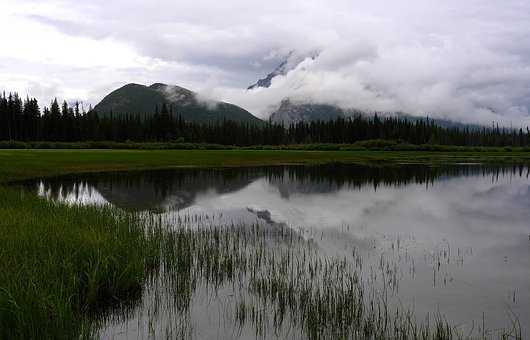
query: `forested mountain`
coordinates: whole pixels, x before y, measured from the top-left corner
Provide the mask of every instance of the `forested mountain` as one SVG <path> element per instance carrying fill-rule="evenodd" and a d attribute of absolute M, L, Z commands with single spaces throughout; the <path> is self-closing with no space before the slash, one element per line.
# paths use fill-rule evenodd
<path fill-rule="evenodd" d="M 172 86 L 160 83 L 156 83 L 150 86 L 146 86 L 138 84 L 128 84 L 112 92 L 108 95 L 98 104 L 92 109 L 101 117 L 106 117 L 129 114 L 151 116 L 157 113 L 164 111 L 174 116 L 180 116 L 184 121 L 202 122 L 222 120 L 226 119 L 229 120 L 243 122 L 259 123 L 262 121 L 249 112 L 237 106 L 228 103 L 213 101 L 202 101 L 198 99 L 197 94 L 187 89 L 177 86 Z"/>

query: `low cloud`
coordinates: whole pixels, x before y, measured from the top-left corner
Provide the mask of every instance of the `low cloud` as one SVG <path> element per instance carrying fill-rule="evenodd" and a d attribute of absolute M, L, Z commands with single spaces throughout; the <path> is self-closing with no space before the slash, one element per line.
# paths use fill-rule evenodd
<path fill-rule="evenodd" d="M 206 109 L 211 110 L 216 110 L 219 104 L 219 100 L 218 102 L 214 97 L 212 97 L 210 93 L 205 92 L 201 92 L 196 94 L 195 98 L 199 104 L 200 105 L 204 106 Z"/>
<path fill-rule="evenodd" d="M 506 125 L 529 125 L 530 89 L 530 67 L 512 57 L 494 54 L 480 46 L 468 47 L 467 54 L 454 55 L 455 44 L 433 37 L 432 44 L 404 46 L 379 46 L 375 43 L 367 42 L 334 45 L 323 49 L 316 59 L 307 58 L 285 76 L 278 76 L 273 79 L 271 87 L 247 91 L 228 89 L 218 89 L 217 95 L 242 105 L 266 119 L 283 98 L 288 97 L 295 101 L 334 104 L 346 109 L 355 109 L 367 112 L 402 112 L 419 116 L 427 116 L 471 123 L 482 123 L 488 125 L 493 121 Z"/>
<path fill-rule="evenodd" d="M 530 3 L 516 0 L 497 1 L 415 0 L 390 2 L 381 0 L 367 1 L 345 0 L 330 1 L 274 0 L 258 3 L 240 0 L 231 1 L 230 6 L 212 0 L 139 2 L 122 0 L 81 2 L 69 0 L 39 2 L 32 0 L 4 0 L 0 6 L 0 29 L 8 33 L 1 44 L 10 48 L 0 48 L 0 79 L 5 90 L 18 90 L 23 96 L 39 82 L 46 89 L 55 88 L 57 97 L 80 99 L 95 104 L 111 90 L 129 82 L 148 84 L 158 82 L 179 85 L 196 91 L 209 98 L 216 98 L 242 106 L 265 119 L 286 96 L 295 100 L 333 104 L 365 111 L 404 112 L 469 122 L 512 124 L 516 126 L 529 124 L 530 92 L 530 24 L 527 17 L 530 12 Z M 246 87 L 273 70 L 290 51 L 295 51 L 301 55 L 315 51 L 321 51 L 317 59 L 308 58 L 286 75 L 275 78 L 270 88 L 246 91 Z M 48 103 L 50 98 L 39 98 L 41 102 Z"/>

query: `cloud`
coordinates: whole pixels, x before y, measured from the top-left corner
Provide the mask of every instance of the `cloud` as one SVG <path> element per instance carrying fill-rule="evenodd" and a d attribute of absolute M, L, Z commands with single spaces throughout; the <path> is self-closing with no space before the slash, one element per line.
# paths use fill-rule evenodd
<path fill-rule="evenodd" d="M 404 112 L 415 115 L 434 117 L 466 122 L 489 124 L 493 121 L 506 125 L 529 125 L 530 89 L 530 68 L 525 57 L 493 50 L 475 41 L 431 34 L 419 40 L 404 43 L 392 41 L 383 43 L 379 39 L 335 42 L 324 48 L 316 60 L 307 59 L 287 75 L 275 78 L 270 89 L 261 89 L 248 93 L 231 89 L 219 90 L 219 95 L 242 103 L 262 117 L 267 117 L 275 103 L 288 96 L 301 101 L 336 104 L 344 108 L 359 109 L 368 112 L 380 111 L 387 112 Z"/>
<path fill-rule="evenodd" d="M 242 106 L 261 117 L 266 117 L 283 98 L 292 97 L 307 101 L 324 102 L 371 111 L 402 111 L 414 114 L 448 118 L 468 122 L 528 124 L 530 101 L 530 25 L 527 19 L 530 3 L 515 0 L 499 1 L 416 0 L 391 2 L 376 0 L 370 2 L 339 0 L 333 2 L 296 0 L 259 2 L 235 0 L 228 4 L 211 0 L 179 1 L 162 0 L 154 2 L 136 1 L 62 1 L 6 0 L 0 6 L 0 27 L 6 34 L 1 44 L 11 47 L 0 49 L 0 79 L 6 90 L 15 89 L 22 92 L 31 88 L 30 82 L 41 82 L 44 87 L 57 89 L 56 96 L 79 97 L 94 104 L 110 90 L 128 82 L 150 83 L 163 82 L 183 86 Z M 322 52 L 316 60 L 307 60 L 286 76 L 277 78 L 269 90 L 244 91 L 246 87 L 273 70 L 292 49 L 302 54 L 317 50 Z"/>

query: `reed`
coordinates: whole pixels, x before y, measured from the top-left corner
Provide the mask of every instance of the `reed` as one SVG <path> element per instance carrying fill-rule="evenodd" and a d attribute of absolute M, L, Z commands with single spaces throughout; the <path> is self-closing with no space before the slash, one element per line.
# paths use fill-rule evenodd
<path fill-rule="evenodd" d="M 160 225 L 167 223 L 168 232 L 164 238 L 161 256 L 162 270 L 158 272 L 159 284 L 151 287 L 155 292 L 150 295 L 154 306 L 164 305 L 161 312 L 173 319 L 187 320 L 185 329 L 192 329 L 193 320 L 187 316 L 197 294 L 216 296 L 221 290 L 231 297 L 231 307 L 224 312 L 230 315 L 239 334 L 244 329 L 253 329 L 257 338 L 279 337 L 284 338 L 294 333 L 295 338 L 324 339 L 455 339 L 472 337 L 480 334 L 464 335 L 435 311 L 424 320 L 419 320 L 412 311 L 389 303 L 387 293 L 396 287 L 395 282 L 396 278 L 384 260 L 374 269 L 379 271 L 383 282 L 373 283 L 371 278 L 362 278 L 362 259 L 355 252 L 347 257 L 329 256 L 321 254 L 316 243 L 306 239 L 293 229 L 264 225 L 227 225 L 221 226 L 209 224 L 211 220 L 200 216 L 186 216 L 170 221 L 164 221 L 158 216 L 146 215 L 146 225 L 157 225 L 157 229 L 165 229 Z M 520 328 L 515 327 L 493 333 L 500 338 L 520 339 Z M 179 333 L 177 329 L 172 329 L 170 334 Z M 197 222 L 190 228 L 190 221 Z M 158 336 L 168 337 L 168 333 Z"/>
<path fill-rule="evenodd" d="M 135 217 L 108 207 L 93 207 L 67 206 L 45 201 L 26 193 L 0 187 L 0 339 L 41 339 L 45 338 L 68 339 L 79 337 L 90 337 L 92 329 L 90 323 L 91 315 L 96 315 L 110 306 L 138 297 L 150 270 L 156 267 L 159 261 L 158 240 L 159 235 L 155 233 L 146 233 Z"/>

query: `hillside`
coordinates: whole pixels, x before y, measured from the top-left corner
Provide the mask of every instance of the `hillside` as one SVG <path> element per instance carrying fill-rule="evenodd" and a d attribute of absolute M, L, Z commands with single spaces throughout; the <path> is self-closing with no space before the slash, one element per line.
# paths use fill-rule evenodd
<path fill-rule="evenodd" d="M 314 121 L 319 120 L 328 121 L 346 117 L 345 112 L 341 109 L 332 105 L 322 104 L 294 103 L 288 99 L 284 99 L 281 103 L 279 108 L 270 115 L 270 120 L 275 123 L 282 123 L 285 125 L 306 121 Z"/>

